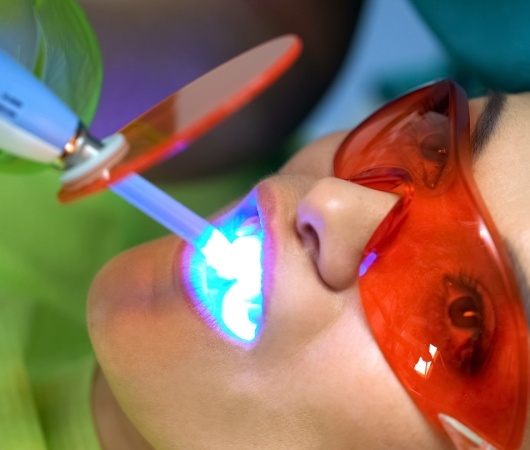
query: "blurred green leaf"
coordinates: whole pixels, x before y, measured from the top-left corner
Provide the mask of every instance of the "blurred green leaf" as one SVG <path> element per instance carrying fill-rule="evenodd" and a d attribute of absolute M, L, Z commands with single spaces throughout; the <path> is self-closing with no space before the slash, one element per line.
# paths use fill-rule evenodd
<path fill-rule="evenodd" d="M 102 84 L 102 61 L 96 38 L 83 12 L 74 0 L 0 0 L 0 46 L 36 75 L 78 115 L 85 124 L 90 124 L 96 111 Z M 0 151 L 0 172 L 33 172 L 39 168 L 45 168 L 49 166 L 34 163 L 15 158 Z"/>

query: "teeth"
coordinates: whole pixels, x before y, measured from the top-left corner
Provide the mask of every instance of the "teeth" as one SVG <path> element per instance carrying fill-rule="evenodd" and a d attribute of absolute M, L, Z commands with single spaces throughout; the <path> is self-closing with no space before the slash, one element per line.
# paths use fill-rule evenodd
<path fill-rule="evenodd" d="M 233 277 L 243 284 L 252 288 L 256 289 L 256 294 L 261 290 L 261 265 L 262 243 L 260 238 L 256 236 L 245 236 L 236 239 L 232 245 L 232 271 Z"/>
<path fill-rule="evenodd" d="M 207 278 L 197 293 L 199 300 L 215 320 L 228 335 L 236 338 L 241 341 L 250 342 L 254 340 L 261 324 L 263 312 L 263 300 L 261 292 L 263 233 L 259 216 L 256 210 L 252 211 L 248 209 L 227 217 L 218 230 L 212 233 L 200 251 L 204 256 L 204 263 L 207 269 Z M 239 222 L 246 217 L 245 221 Z"/>
<path fill-rule="evenodd" d="M 244 221 L 238 228 L 235 233 L 237 237 L 248 236 L 253 234 L 257 234 L 261 232 L 261 227 L 260 218 L 257 216 L 252 216 Z"/>
<path fill-rule="evenodd" d="M 236 281 L 225 294 L 222 305 L 222 314 L 225 325 L 242 340 L 250 341 L 255 338 L 258 325 L 261 321 L 262 310 L 261 279 L 262 273 L 261 262 L 262 244 L 260 236 L 252 235 L 247 235 L 236 238 L 232 244 L 231 255 L 233 263 L 231 275 Z"/>
<path fill-rule="evenodd" d="M 222 306 L 222 316 L 224 324 L 237 336 L 244 341 L 251 341 L 255 338 L 257 329 L 257 324 L 261 317 L 261 308 L 250 302 L 247 297 L 246 289 L 239 283 L 235 283 L 228 291 L 225 295 Z"/>

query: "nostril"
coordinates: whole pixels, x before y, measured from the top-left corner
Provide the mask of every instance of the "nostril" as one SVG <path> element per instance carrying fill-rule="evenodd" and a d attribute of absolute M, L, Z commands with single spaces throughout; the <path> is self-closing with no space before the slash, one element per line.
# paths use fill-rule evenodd
<path fill-rule="evenodd" d="M 297 227 L 298 233 L 303 245 L 306 250 L 313 258 L 317 257 L 319 252 L 320 242 L 318 234 L 314 227 L 309 223 L 299 223 Z"/>
<path fill-rule="evenodd" d="M 304 249 L 313 261 L 323 282 L 333 289 L 338 290 L 345 289 L 353 285 L 357 277 L 364 249 L 383 220 L 395 204 L 399 197 L 393 194 L 378 191 L 336 178 L 324 178 L 317 181 L 310 191 L 298 202 L 296 228 Z M 361 270 L 366 270 L 368 260 Z"/>

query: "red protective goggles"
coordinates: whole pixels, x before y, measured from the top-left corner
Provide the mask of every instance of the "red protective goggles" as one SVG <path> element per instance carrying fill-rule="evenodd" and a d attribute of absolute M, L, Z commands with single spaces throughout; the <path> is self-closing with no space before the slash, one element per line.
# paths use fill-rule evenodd
<path fill-rule="evenodd" d="M 372 237 L 366 248 L 359 278 L 361 298 L 368 321 L 379 346 L 396 375 L 426 417 L 438 428 L 445 431 L 459 448 L 519 448 L 526 421 L 528 382 L 528 334 L 524 311 L 511 265 L 503 244 L 472 177 L 468 101 L 462 89 L 452 82 L 444 81 L 424 87 L 386 105 L 349 134 L 335 156 L 334 169 L 337 177 L 379 190 L 397 193 L 402 197 Z"/>

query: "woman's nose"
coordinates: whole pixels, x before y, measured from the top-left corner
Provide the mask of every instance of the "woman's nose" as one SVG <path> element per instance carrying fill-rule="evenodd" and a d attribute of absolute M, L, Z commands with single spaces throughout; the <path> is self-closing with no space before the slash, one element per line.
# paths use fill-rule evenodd
<path fill-rule="evenodd" d="M 356 278 L 363 251 L 368 241 L 380 223 L 399 199 L 397 195 L 375 190 L 336 178 L 324 178 L 319 180 L 307 194 L 299 202 L 297 212 L 297 229 L 304 245 L 309 251 L 313 258 L 322 280 L 333 289 L 340 290 L 349 286 Z"/>

